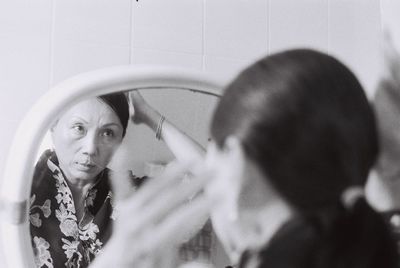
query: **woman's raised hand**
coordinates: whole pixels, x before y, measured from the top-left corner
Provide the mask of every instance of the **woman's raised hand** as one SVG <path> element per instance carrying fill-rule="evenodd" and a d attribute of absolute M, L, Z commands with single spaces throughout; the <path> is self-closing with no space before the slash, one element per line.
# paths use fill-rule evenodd
<path fill-rule="evenodd" d="M 134 90 L 129 93 L 129 97 L 130 101 L 133 106 L 133 115 L 132 119 L 135 124 L 146 123 L 148 113 L 153 111 L 153 108 L 147 103 L 139 92 L 138 90 Z"/>
<path fill-rule="evenodd" d="M 117 217 L 111 238 L 101 254 L 95 260 L 94 267 L 138 267 L 175 267 L 174 258 L 179 245 L 193 236 L 202 226 L 208 217 L 211 202 L 203 195 L 203 189 L 209 178 L 205 173 L 188 179 L 188 169 L 181 166 L 173 166 L 166 169 L 163 175 L 157 178 L 151 179 L 143 185 L 141 189 L 132 195 L 128 196 L 124 194 L 128 175 L 117 173 L 111 179 L 117 202 Z"/>

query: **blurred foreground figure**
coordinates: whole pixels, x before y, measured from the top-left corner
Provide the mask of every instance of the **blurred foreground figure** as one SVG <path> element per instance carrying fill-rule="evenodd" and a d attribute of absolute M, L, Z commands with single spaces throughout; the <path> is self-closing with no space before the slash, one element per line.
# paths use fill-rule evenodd
<path fill-rule="evenodd" d="M 231 260 L 231 265 L 243 268 L 255 267 L 350 268 L 396 267 L 397 259 L 396 245 L 382 217 L 369 206 L 364 197 L 363 190 L 369 171 L 374 164 L 378 153 L 378 141 L 373 111 L 358 80 L 348 68 L 331 56 L 311 50 L 298 49 L 278 53 L 264 58 L 250 66 L 228 85 L 215 112 L 211 126 L 212 141 L 208 149 L 204 162 L 169 170 L 157 180 L 151 181 L 136 194 L 120 201 L 121 217 L 116 225 L 115 233 L 102 256 L 96 260 L 96 267 L 170 267 L 169 252 L 190 234 L 195 222 L 210 214 L 213 226 Z M 182 175 L 189 171 L 196 178 L 181 180 Z M 114 180 L 116 190 L 123 176 Z"/>

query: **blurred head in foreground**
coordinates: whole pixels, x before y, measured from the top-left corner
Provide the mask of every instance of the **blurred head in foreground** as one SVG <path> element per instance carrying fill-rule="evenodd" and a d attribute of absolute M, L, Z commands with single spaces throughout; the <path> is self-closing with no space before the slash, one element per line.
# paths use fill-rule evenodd
<path fill-rule="evenodd" d="M 377 135 L 373 111 L 359 82 L 349 69 L 333 57 L 316 51 L 299 49 L 282 52 L 263 58 L 246 69 L 228 85 L 215 112 L 211 126 L 212 143 L 207 154 L 207 162 L 210 168 L 215 171 L 216 178 L 206 191 L 210 195 L 220 195 L 220 202 L 213 208 L 212 217 L 213 224 L 233 262 L 243 265 L 255 260 L 259 265 L 294 264 L 298 267 L 392 267 L 396 253 L 394 244 L 380 216 L 374 212 L 361 196 L 360 191 L 375 160 L 378 152 Z"/>

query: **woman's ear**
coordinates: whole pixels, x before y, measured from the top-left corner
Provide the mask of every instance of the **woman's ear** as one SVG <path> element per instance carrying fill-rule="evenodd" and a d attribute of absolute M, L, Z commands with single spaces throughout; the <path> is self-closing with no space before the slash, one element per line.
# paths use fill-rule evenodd
<path fill-rule="evenodd" d="M 234 162 L 239 163 L 244 160 L 244 156 L 242 147 L 241 143 L 237 137 L 233 136 L 229 136 L 225 141 L 222 147 L 220 147 L 214 142 L 210 142 L 207 149 L 206 165 L 217 167 L 219 170 L 221 167 L 221 165 L 227 165 L 233 168 L 235 167 Z"/>
<path fill-rule="evenodd" d="M 229 136 L 225 141 L 224 145 L 223 150 L 224 157 L 228 163 L 231 175 L 228 184 L 231 185 L 231 194 L 226 207 L 228 220 L 231 222 L 236 222 L 239 217 L 239 211 L 241 195 L 242 190 L 245 183 L 246 171 L 246 160 L 242 144 L 238 138 L 234 136 Z"/>
<path fill-rule="evenodd" d="M 237 171 L 237 175 L 242 173 L 245 166 L 246 159 L 242 143 L 240 141 L 237 137 L 233 136 L 229 136 L 225 141 L 224 145 L 222 150 L 225 155 L 226 160 L 230 162 L 231 167 Z"/>
<path fill-rule="evenodd" d="M 241 143 L 237 137 L 232 135 L 227 137 L 224 143 L 223 150 L 228 152 L 231 151 L 240 152 L 237 150 L 242 150 L 241 147 L 242 147 Z"/>
<path fill-rule="evenodd" d="M 210 143 L 207 150 L 206 163 L 207 168 L 214 172 L 216 177 L 218 177 L 218 181 L 223 184 L 230 189 L 237 191 L 237 186 L 241 183 L 237 183 L 243 178 L 241 178 L 244 172 L 245 164 L 245 157 L 241 142 L 237 137 L 233 136 L 229 136 L 221 147 L 214 143 Z"/>
<path fill-rule="evenodd" d="M 232 136 L 227 138 L 223 149 L 230 164 L 232 169 L 232 173 L 237 175 L 231 177 L 234 178 L 232 182 L 235 186 L 236 193 L 235 196 L 235 202 L 238 207 L 237 210 L 240 208 L 249 208 L 259 206 L 269 201 L 270 198 L 275 198 L 277 194 L 273 187 L 269 184 L 264 175 L 255 162 L 248 158 L 244 150 L 243 144 L 236 137 Z M 265 193 L 268 193 L 265 197 Z"/>

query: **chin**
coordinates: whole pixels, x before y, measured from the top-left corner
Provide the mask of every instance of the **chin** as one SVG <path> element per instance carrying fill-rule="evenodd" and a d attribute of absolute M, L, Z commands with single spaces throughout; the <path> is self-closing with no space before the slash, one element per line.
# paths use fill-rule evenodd
<path fill-rule="evenodd" d="M 96 178 L 98 174 L 100 174 L 101 171 L 85 172 L 81 171 L 77 171 L 74 173 L 74 177 L 76 178 L 80 178 L 82 180 L 92 180 Z"/>

